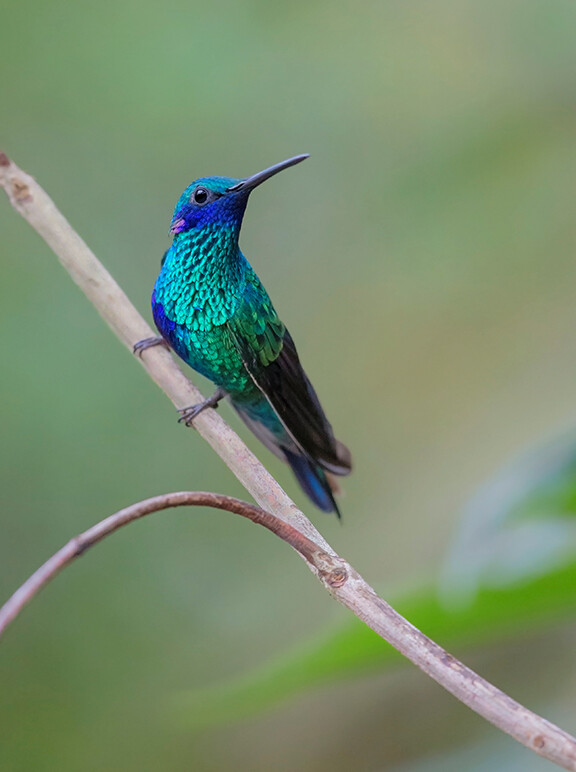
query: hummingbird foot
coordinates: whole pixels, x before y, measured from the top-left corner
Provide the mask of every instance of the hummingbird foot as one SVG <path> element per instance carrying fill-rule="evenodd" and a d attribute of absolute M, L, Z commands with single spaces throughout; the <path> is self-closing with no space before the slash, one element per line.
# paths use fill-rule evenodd
<path fill-rule="evenodd" d="M 169 349 L 169 346 L 165 339 L 161 337 L 151 337 L 138 341 L 133 347 L 133 353 L 141 358 L 144 351 L 149 348 L 156 346 L 161 345 Z"/>
<path fill-rule="evenodd" d="M 181 414 L 178 420 L 179 423 L 183 422 L 188 427 L 190 427 L 197 416 L 207 408 L 218 409 L 218 404 L 226 395 L 226 391 L 219 387 L 214 393 L 214 394 L 200 403 L 186 408 L 179 409 L 178 412 Z"/>

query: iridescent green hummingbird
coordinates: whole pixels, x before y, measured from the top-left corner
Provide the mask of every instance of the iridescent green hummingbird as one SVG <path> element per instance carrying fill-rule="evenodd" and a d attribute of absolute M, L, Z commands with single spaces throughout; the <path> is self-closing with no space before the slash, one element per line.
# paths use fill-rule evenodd
<path fill-rule="evenodd" d="M 302 367 L 292 338 L 277 314 L 265 289 L 239 248 L 239 235 L 249 195 L 259 185 L 281 171 L 306 159 L 309 155 L 300 155 L 286 160 L 245 179 L 222 177 L 202 177 L 190 184 L 178 200 L 171 223 L 172 245 L 165 254 L 152 296 L 153 317 L 162 338 L 142 341 L 134 348 L 140 354 L 146 347 L 163 342 L 190 366 L 216 384 L 217 389 L 213 396 L 201 403 L 180 411 L 188 426 L 204 408 L 215 407 L 226 396 L 247 426 L 277 456 L 289 464 L 302 488 L 320 509 L 340 514 L 333 495 L 339 488 L 331 476 L 348 474 L 352 469 L 349 450 L 335 438 L 315 391 Z"/>

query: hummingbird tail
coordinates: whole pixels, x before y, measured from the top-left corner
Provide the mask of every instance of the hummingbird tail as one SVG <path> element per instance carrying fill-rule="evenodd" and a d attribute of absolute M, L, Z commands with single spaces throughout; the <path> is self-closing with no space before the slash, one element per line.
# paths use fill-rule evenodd
<path fill-rule="evenodd" d="M 303 490 L 320 509 L 326 512 L 335 512 L 340 519 L 342 517 L 334 498 L 339 489 L 331 471 L 325 471 L 319 464 L 303 453 L 299 449 L 288 434 L 268 402 L 264 399 L 248 403 L 232 399 L 232 405 L 244 422 L 262 443 L 275 455 L 289 464 Z M 349 452 L 338 442 L 339 451 L 344 457 L 344 451 Z M 345 460 L 349 465 L 349 458 Z"/>
<path fill-rule="evenodd" d="M 334 498 L 333 492 L 326 472 L 319 466 L 305 456 L 291 452 L 284 448 L 283 450 L 287 461 L 296 477 L 300 485 L 304 491 L 309 497 L 322 511 L 329 512 L 335 512 L 339 519 L 341 519 L 341 514 Z"/>

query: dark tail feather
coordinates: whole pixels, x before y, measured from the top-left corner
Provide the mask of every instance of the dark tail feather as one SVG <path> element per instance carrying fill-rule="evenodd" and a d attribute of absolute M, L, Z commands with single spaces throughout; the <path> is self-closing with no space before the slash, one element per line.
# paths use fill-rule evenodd
<path fill-rule="evenodd" d="M 335 512 L 339 519 L 341 519 L 341 514 L 333 496 L 332 490 L 326 475 L 322 468 L 304 456 L 293 453 L 283 448 L 286 459 L 293 471 L 300 485 L 304 491 L 314 503 L 322 510 L 326 512 Z"/>

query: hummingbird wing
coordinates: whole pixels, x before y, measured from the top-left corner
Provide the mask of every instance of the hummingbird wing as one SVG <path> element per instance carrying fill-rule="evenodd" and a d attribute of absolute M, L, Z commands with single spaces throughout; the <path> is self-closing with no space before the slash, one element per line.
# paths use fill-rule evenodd
<path fill-rule="evenodd" d="M 315 391 L 302 367 L 292 338 L 276 313 L 269 298 L 254 273 L 254 279 L 248 284 L 242 305 L 228 322 L 229 327 L 244 364 L 253 381 L 267 399 L 290 436 L 305 455 L 333 474 L 346 475 L 351 471 L 351 461 L 348 449 L 334 437 L 332 428 L 325 415 Z"/>

